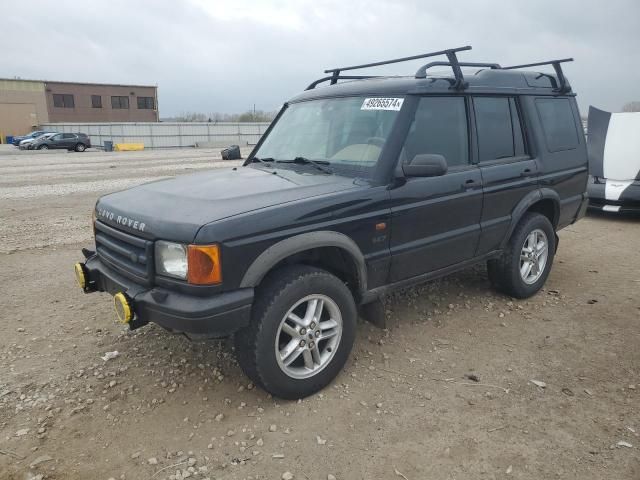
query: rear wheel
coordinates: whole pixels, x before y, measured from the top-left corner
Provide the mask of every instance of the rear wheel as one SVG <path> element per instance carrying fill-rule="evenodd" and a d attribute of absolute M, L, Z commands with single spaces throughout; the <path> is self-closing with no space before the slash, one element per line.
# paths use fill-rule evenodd
<path fill-rule="evenodd" d="M 252 380 L 273 395 L 287 399 L 295 399 L 305 397 L 321 389 L 333 380 L 343 367 L 350 353 L 355 336 L 357 313 L 353 296 L 344 283 L 333 275 L 323 270 L 307 266 L 293 266 L 278 271 L 266 278 L 258 290 L 250 325 L 237 333 L 235 337 L 236 354 L 241 367 Z"/>
<path fill-rule="evenodd" d="M 86 146 L 82 143 L 78 143 L 77 145 L 76 143 L 75 150 L 77 152 L 84 152 L 86 148 Z"/>
<path fill-rule="evenodd" d="M 555 234 L 552 225 L 546 216 L 536 213 L 527 213 L 521 220 L 514 231 L 501 258 L 490 260 L 487 266 L 490 281 L 496 289 L 516 298 L 527 298 L 538 292 L 544 284 L 550 272 L 556 248 Z"/>

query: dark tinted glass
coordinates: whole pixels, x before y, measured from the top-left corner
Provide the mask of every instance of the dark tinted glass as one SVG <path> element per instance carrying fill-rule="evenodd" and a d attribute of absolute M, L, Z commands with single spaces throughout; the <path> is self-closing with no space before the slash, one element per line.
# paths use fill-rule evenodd
<path fill-rule="evenodd" d="M 55 107 L 60 107 L 60 108 L 64 107 L 64 104 L 63 95 L 57 94 L 53 94 L 53 102 Z"/>
<path fill-rule="evenodd" d="M 67 108 L 74 108 L 74 96 L 70 94 L 66 94 L 63 96 L 64 100 L 64 106 Z"/>
<path fill-rule="evenodd" d="M 70 133 L 64 133 L 62 136 L 62 138 L 67 139 L 75 138 L 75 135 Z"/>
<path fill-rule="evenodd" d="M 509 99 L 512 119 L 512 123 L 514 136 L 514 148 L 516 156 L 522 156 L 526 153 L 524 141 L 524 137 L 520 120 L 519 114 L 516 103 L 514 98 Z"/>
<path fill-rule="evenodd" d="M 102 108 L 102 103 L 101 96 L 99 95 L 91 95 L 92 107 L 93 108 Z"/>
<path fill-rule="evenodd" d="M 537 99 L 536 104 L 545 136 L 547 146 L 550 152 L 573 149 L 578 146 L 579 140 L 575 122 L 569 99 L 565 98 L 551 98 L 547 99 Z"/>
<path fill-rule="evenodd" d="M 512 122 L 509 102 L 509 98 L 478 97 L 474 99 L 474 105 L 476 120 L 476 126 L 478 138 L 479 162 L 503 158 L 514 157 L 514 142 Z"/>
<path fill-rule="evenodd" d="M 420 101 L 402 151 L 403 161 L 408 164 L 417 154 L 439 154 L 444 156 L 449 167 L 469 164 L 467 121 L 465 102 L 463 98 L 455 97 L 424 97 Z"/>

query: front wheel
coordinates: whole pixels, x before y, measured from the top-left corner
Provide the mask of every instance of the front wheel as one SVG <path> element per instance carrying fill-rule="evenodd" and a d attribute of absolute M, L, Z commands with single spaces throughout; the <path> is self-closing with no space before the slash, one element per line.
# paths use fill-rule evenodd
<path fill-rule="evenodd" d="M 38 146 L 38 150 L 47 150 L 50 148 L 45 144 Z"/>
<path fill-rule="evenodd" d="M 355 336 L 357 312 L 352 294 L 343 282 L 329 272 L 308 266 L 292 266 L 275 272 L 266 278 L 258 289 L 257 296 L 252 311 L 251 324 L 237 333 L 235 337 L 236 354 L 241 367 L 251 379 L 273 395 L 287 399 L 303 398 L 323 388 L 333 380 L 343 367 L 350 353 Z"/>
<path fill-rule="evenodd" d="M 516 298 L 527 298 L 538 292 L 544 284 L 550 272 L 556 249 L 555 233 L 552 225 L 546 216 L 536 213 L 527 213 L 521 220 L 514 231 L 501 258 L 488 261 L 487 266 L 490 281 L 497 290 Z"/>

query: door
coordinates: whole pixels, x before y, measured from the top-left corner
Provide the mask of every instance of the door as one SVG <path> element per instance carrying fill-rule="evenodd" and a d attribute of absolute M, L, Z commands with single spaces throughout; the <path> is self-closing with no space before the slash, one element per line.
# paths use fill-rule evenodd
<path fill-rule="evenodd" d="M 62 135 L 62 141 L 61 148 L 65 148 L 70 149 L 75 147 L 76 141 L 77 138 L 75 134 L 69 133 L 65 133 L 63 134 Z"/>
<path fill-rule="evenodd" d="M 395 282 L 438 270 L 472 258 L 477 248 L 480 234 L 480 219 L 482 203 L 482 183 L 479 168 L 470 162 L 467 102 L 464 96 L 446 97 L 421 97 L 400 156 L 400 162 L 410 162 L 417 154 L 439 154 L 444 156 L 448 166 L 447 174 L 437 177 L 407 178 L 405 183 L 390 191 L 392 208 L 391 235 L 391 281 Z"/>
<path fill-rule="evenodd" d="M 472 99 L 477 137 L 477 156 L 482 178 L 484 195 L 482 215 L 480 224 L 482 232 L 477 254 L 479 256 L 499 249 L 509 229 L 514 209 L 527 194 L 538 188 L 538 170 L 536 161 L 528 155 L 527 143 L 523 131 L 519 106 L 514 97 L 479 96 Z"/>
<path fill-rule="evenodd" d="M 54 135 L 49 139 L 46 142 L 47 146 L 52 149 L 61 148 L 63 148 L 63 134 L 61 133 L 57 133 L 59 134 Z"/>

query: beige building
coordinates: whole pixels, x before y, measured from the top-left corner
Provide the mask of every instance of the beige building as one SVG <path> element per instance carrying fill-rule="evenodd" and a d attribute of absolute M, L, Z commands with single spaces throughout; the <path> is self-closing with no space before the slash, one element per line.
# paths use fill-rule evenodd
<path fill-rule="evenodd" d="M 42 81 L 15 79 L 0 79 L 0 137 L 23 135 L 44 123 L 67 122 L 155 122 L 159 120 L 157 105 L 157 86 L 151 86 Z"/>
<path fill-rule="evenodd" d="M 40 81 L 31 81 L 0 79 L 0 136 L 3 140 L 7 135 L 15 135 L 27 133 L 42 123 L 48 122 L 50 118 L 48 114 L 45 92 L 45 83 Z"/>

